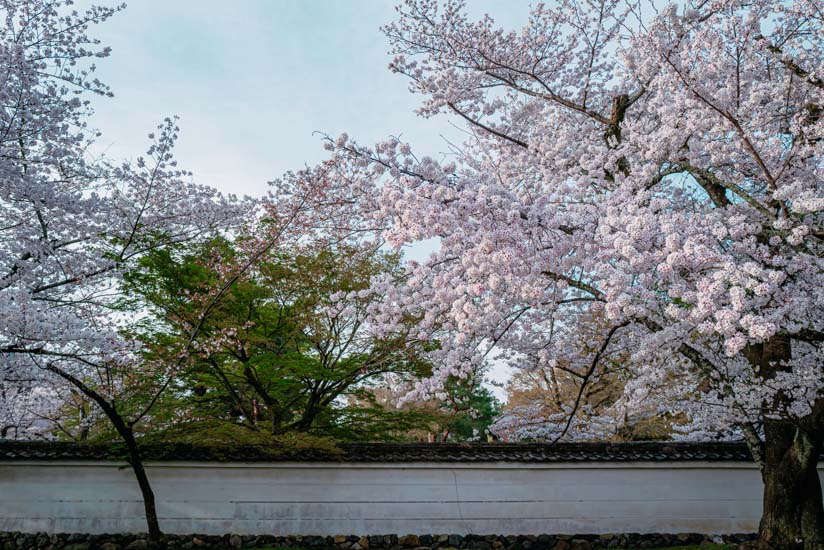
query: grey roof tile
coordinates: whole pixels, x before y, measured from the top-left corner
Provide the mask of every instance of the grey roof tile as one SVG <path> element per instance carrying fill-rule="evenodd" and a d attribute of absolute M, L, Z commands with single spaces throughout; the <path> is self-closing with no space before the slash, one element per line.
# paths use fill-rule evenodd
<path fill-rule="evenodd" d="M 751 456 L 745 444 L 737 442 L 632 442 L 628 443 L 563 443 L 551 444 L 529 443 L 471 443 L 420 444 L 362 443 L 341 444 L 335 451 L 311 449 L 292 450 L 269 447 L 240 446 L 222 447 L 175 444 L 149 445 L 142 447 L 147 460 L 267 462 L 300 461 L 313 462 L 507 462 L 530 463 L 565 462 L 692 461 L 751 461 Z M 0 440 L 0 461 L 27 460 L 121 460 L 126 457 L 122 445 L 91 445 L 62 442 Z"/>

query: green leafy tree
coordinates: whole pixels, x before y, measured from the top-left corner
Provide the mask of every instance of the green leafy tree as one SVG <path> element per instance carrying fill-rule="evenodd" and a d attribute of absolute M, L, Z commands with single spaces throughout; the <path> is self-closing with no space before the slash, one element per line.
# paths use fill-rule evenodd
<path fill-rule="evenodd" d="M 457 441 L 486 440 L 489 428 L 501 412 L 502 406 L 500 402 L 488 388 L 479 384 L 471 385 L 456 383 L 452 393 L 457 394 L 460 405 L 445 423 L 445 427 L 453 439 Z"/>
<path fill-rule="evenodd" d="M 216 421 L 234 428 L 232 438 L 255 437 L 251 433 L 279 436 L 296 433 L 350 440 L 376 440 L 393 438 L 431 419 L 430 412 L 390 410 L 371 397 L 370 389 L 382 385 L 387 375 L 407 380 L 428 374 L 432 369 L 424 358 L 425 346 L 412 336 L 414 323 L 390 335 L 375 336 L 366 320 L 368 306 L 381 298 L 369 290 L 372 277 L 382 274 L 403 275 L 399 256 L 341 245 L 274 253 L 262 259 L 231 287 L 202 322 L 187 369 L 180 372 L 153 412 L 154 428 L 176 439 L 201 432 L 206 439 L 216 434 L 211 427 Z M 193 324 L 224 272 L 232 270 L 244 242 L 221 239 L 193 248 L 163 249 L 142 259 L 141 267 L 126 276 L 131 294 L 130 311 L 142 304 L 147 314 L 133 324 L 132 335 L 145 343 L 146 360 L 169 364 L 186 344 Z"/>
<path fill-rule="evenodd" d="M 432 442 L 452 442 L 485 441 L 490 433 L 489 428 L 501 413 L 503 406 L 488 388 L 483 385 L 483 373 L 479 372 L 472 376 L 464 379 L 452 377 L 446 385 L 441 399 L 415 400 L 408 399 L 408 388 L 396 380 L 390 385 L 367 389 L 365 397 L 356 402 L 361 407 L 368 406 L 370 402 L 375 402 L 385 411 L 394 411 L 409 418 L 416 418 L 413 425 L 390 425 L 394 438 L 409 441 Z"/>

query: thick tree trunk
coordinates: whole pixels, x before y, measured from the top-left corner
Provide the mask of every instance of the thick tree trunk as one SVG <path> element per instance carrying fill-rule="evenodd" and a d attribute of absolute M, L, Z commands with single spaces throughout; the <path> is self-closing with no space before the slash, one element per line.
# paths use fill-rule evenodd
<path fill-rule="evenodd" d="M 762 517 L 759 527 L 759 548 L 773 550 L 824 550 L 824 506 L 817 466 L 824 439 L 824 399 L 813 404 L 813 409 L 807 417 L 793 420 L 770 418 L 770 410 L 782 410 L 791 397 L 779 395 L 774 403 L 764 404 L 763 432 L 764 440 L 757 449 L 757 435 L 753 432 L 748 440 L 761 469 L 764 488 Z M 749 361 L 765 380 L 772 379 L 792 356 L 791 339 L 786 336 L 775 336 L 762 344 L 749 346 L 746 352 Z"/>
<path fill-rule="evenodd" d="M 759 544 L 762 549 L 775 549 L 824 550 L 824 507 L 820 482 L 817 468 L 818 458 L 821 451 L 821 437 L 817 434 L 806 433 L 787 421 L 766 420 L 765 425 L 765 442 L 762 475 L 764 483 L 763 513 L 759 528 Z"/>

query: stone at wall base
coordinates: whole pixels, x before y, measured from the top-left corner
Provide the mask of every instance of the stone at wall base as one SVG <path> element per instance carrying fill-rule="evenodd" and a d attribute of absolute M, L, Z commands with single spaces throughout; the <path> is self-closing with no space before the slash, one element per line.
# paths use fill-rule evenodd
<path fill-rule="evenodd" d="M 178 549 L 202 548 L 207 549 L 261 548 L 303 548 L 315 550 L 424 550 L 428 549 L 483 550 L 587 550 L 638 548 L 664 548 L 676 546 L 722 543 L 741 545 L 755 540 L 755 534 L 711 535 L 690 533 L 672 534 L 648 534 L 626 533 L 599 535 L 534 535 L 516 536 L 435 534 L 429 535 L 410 535 L 324 536 L 223 535 L 167 535 L 161 548 Z M 0 550 L 122 550 L 148 547 L 145 534 L 124 534 L 104 535 L 26 533 L 0 532 Z"/>

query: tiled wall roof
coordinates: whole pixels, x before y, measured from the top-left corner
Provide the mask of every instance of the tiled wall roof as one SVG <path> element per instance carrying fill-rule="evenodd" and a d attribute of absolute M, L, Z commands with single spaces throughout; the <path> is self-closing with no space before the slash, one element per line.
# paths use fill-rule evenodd
<path fill-rule="evenodd" d="M 681 461 L 751 461 L 751 456 L 745 444 L 733 442 L 633 442 L 629 443 L 574 443 L 540 444 L 534 443 L 512 444 L 499 443 L 483 444 L 397 444 L 379 443 L 343 444 L 335 451 L 307 449 L 295 450 L 247 446 L 217 447 L 174 444 L 144 446 L 144 456 L 149 460 L 174 461 L 262 462 L 285 461 L 322 462 L 438 462 L 467 463 L 490 462 L 549 463 L 654 461 L 658 462 Z M 122 445 L 89 445 L 61 442 L 29 442 L 0 440 L 0 461 L 21 460 L 121 460 L 126 456 Z"/>

